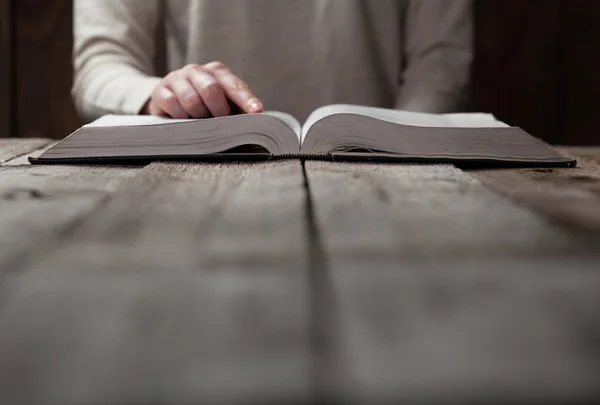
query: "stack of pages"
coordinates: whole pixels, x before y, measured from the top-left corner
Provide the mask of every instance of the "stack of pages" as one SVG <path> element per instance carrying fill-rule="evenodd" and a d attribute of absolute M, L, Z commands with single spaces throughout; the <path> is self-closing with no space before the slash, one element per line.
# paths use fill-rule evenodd
<path fill-rule="evenodd" d="M 160 160 L 244 160 L 282 158 L 407 162 L 442 162 L 451 163 L 470 162 L 497 165 L 505 164 L 535 166 L 571 166 L 575 164 L 574 159 L 563 156 L 543 142 L 517 127 L 510 127 L 488 114 L 458 114 L 436 115 L 349 105 L 331 105 L 315 110 L 303 125 L 290 115 L 278 112 L 194 120 L 178 120 L 149 116 L 106 116 L 79 129 L 37 158 L 30 159 L 32 163 L 43 164 L 86 163 L 116 164 Z"/>

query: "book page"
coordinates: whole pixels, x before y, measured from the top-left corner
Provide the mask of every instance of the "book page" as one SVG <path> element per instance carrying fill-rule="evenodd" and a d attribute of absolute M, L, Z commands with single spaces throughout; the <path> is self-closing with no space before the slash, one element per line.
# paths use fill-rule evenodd
<path fill-rule="evenodd" d="M 302 136 L 302 141 L 304 140 L 311 127 L 317 122 L 325 117 L 337 114 L 353 114 L 367 116 L 385 121 L 406 125 L 433 127 L 449 127 L 454 126 L 451 120 L 442 115 L 422 113 L 418 113 L 405 111 L 352 105 L 339 104 L 322 107 L 316 110 L 309 116 L 303 127 Z"/>
<path fill-rule="evenodd" d="M 509 125 L 496 119 L 492 114 L 478 113 L 454 113 L 452 114 L 446 114 L 443 116 L 451 121 L 453 125 L 457 127 L 468 128 L 493 128 L 510 127 Z"/>
<path fill-rule="evenodd" d="M 141 126 L 146 126 L 168 124 L 182 122 L 198 121 L 191 119 L 174 119 L 167 117 L 148 115 L 106 115 L 84 126 L 93 128 L 102 127 L 118 127 Z"/>
<path fill-rule="evenodd" d="M 167 117 L 147 115 L 106 115 L 84 126 L 85 127 L 97 128 L 102 127 L 121 127 L 144 126 L 148 126 L 186 122 L 187 123 L 197 121 L 201 121 L 201 119 L 174 119 Z M 286 113 L 275 111 L 268 111 L 263 114 L 275 117 L 285 123 L 297 136 L 300 141 L 302 131 L 301 124 L 292 116 Z"/>
<path fill-rule="evenodd" d="M 508 125 L 497 120 L 492 114 L 476 113 L 431 114 L 389 109 L 343 104 L 336 104 L 322 107 L 314 111 L 308 118 L 302 129 L 302 135 L 301 142 L 303 142 L 311 127 L 317 122 L 326 117 L 337 114 L 353 114 L 366 116 L 393 123 L 405 125 L 425 127 L 508 127 Z"/>
<path fill-rule="evenodd" d="M 40 158 L 51 159 L 76 159 L 151 158 L 202 157 L 221 154 L 266 156 L 295 155 L 299 154 L 299 141 L 298 136 L 283 119 L 267 114 L 241 114 L 224 117 L 179 120 L 162 117 L 142 116 L 106 116 L 76 131 L 43 154 Z"/>
<path fill-rule="evenodd" d="M 298 137 L 299 142 L 301 142 L 302 131 L 302 127 L 299 121 L 291 115 L 289 114 L 277 111 L 266 111 L 262 114 L 270 115 L 275 117 L 279 119 L 288 125 Z"/>
<path fill-rule="evenodd" d="M 418 161 L 428 160 L 453 162 L 458 161 L 487 162 L 517 162 L 531 164 L 555 163 L 560 164 L 574 164 L 573 158 L 562 156 L 546 144 L 517 127 L 511 127 L 486 114 L 451 114 L 437 117 L 436 124 L 445 120 L 449 123 L 445 126 L 427 125 L 407 125 L 362 114 L 342 114 L 328 115 L 312 125 L 302 144 L 301 151 L 305 156 L 320 155 L 329 155 L 334 159 L 370 159 L 369 157 Z"/>

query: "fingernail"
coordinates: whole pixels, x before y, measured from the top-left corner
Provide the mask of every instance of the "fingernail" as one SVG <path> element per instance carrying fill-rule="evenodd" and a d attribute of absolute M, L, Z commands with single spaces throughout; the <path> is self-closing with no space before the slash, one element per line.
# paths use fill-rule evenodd
<path fill-rule="evenodd" d="M 255 100 L 251 102 L 249 106 L 251 111 L 254 112 L 258 112 L 262 111 L 263 107 L 263 106 L 259 101 Z"/>

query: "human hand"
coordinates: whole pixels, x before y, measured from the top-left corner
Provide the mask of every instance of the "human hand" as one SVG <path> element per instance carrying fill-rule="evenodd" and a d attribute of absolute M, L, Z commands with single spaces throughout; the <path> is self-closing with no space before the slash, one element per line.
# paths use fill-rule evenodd
<path fill-rule="evenodd" d="M 245 113 L 259 113 L 263 111 L 263 106 L 259 99 L 250 91 L 247 84 L 237 77 L 222 62 L 212 62 L 204 65 L 188 65 L 167 75 L 154 89 L 151 97 L 142 110 L 144 114 L 168 116 L 179 119 L 190 118 L 202 118 L 228 116 L 232 113 L 231 103 Z"/>

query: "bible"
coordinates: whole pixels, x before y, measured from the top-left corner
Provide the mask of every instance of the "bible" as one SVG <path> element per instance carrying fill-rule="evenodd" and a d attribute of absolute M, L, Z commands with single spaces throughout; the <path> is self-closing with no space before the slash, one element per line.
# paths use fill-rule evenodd
<path fill-rule="evenodd" d="M 543 142 L 517 127 L 511 127 L 495 119 L 492 115 L 476 113 L 437 115 L 351 105 L 331 105 L 316 109 L 302 126 L 292 115 L 279 112 L 267 112 L 259 114 L 244 114 L 217 118 L 180 120 L 150 116 L 122 116 L 108 115 L 79 129 L 36 158 L 29 159 L 33 163 L 41 164 L 150 162 L 157 160 L 218 160 L 223 161 L 283 158 L 408 162 L 439 162 L 450 163 L 471 162 L 495 165 L 556 166 L 571 166 L 576 163 L 572 158 L 563 156 Z"/>

